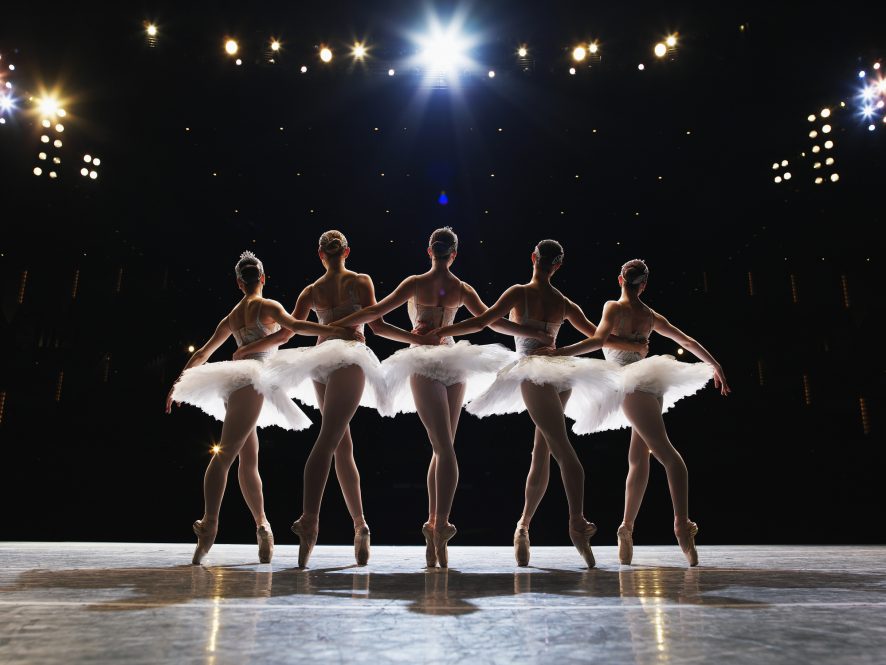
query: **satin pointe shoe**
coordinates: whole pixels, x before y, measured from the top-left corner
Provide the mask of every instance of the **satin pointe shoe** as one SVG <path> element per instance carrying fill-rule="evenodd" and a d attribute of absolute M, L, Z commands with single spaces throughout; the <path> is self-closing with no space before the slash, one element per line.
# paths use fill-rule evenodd
<path fill-rule="evenodd" d="M 274 539 L 270 524 L 263 524 L 256 529 L 256 535 L 258 547 L 259 559 L 260 563 L 270 563 L 273 555 L 274 547 Z"/>
<path fill-rule="evenodd" d="M 421 530 L 426 542 L 426 566 L 429 568 L 434 568 L 437 564 L 437 556 L 434 543 L 434 528 L 427 522 L 422 525 Z"/>
<path fill-rule="evenodd" d="M 595 567 L 595 559 L 589 541 L 597 532 L 597 528 L 593 523 L 589 523 L 583 520 L 584 524 L 576 529 L 570 523 L 569 531 L 570 539 L 585 561 L 589 569 Z"/>
<path fill-rule="evenodd" d="M 198 542 L 192 560 L 193 565 L 199 565 L 214 543 L 217 532 L 217 524 L 214 529 L 200 520 L 196 520 L 192 525 L 193 533 L 197 536 Z"/>
<path fill-rule="evenodd" d="M 457 534 L 457 529 L 453 524 L 448 524 L 442 527 L 434 529 L 434 546 L 437 560 L 441 568 L 448 568 L 448 541 Z"/>
<path fill-rule="evenodd" d="M 529 565 L 530 555 L 530 542 L 528 534 L 528 527 L 519 521 L 513 537 L 514 547 L 514 552 L 517 566 L 521 567 L 525 567 Z"/>
<path fill-rule="evenodd" d="M 370 531 L 368 526 L 365 522 L 359 526 L 355 526 L 354 549 L 356 562 L 358 566 L 365 566 L 368 562 L 370 554 Z"/>
<path fill-rule="evenodd" d="M 698 565 L 698 555 L 695 543 L 695 537 L 699 530 L 697 524 L 688 520 L 681 525 L 675 528 L 675 533 L 679 544 L 690 566 L 693 567 Z"/>
<path fill-rule="evenodd" d="M 633 549 L 632 530 L 623 524 L 617 529 L 618 549 L 618 555 L 620 563 L 624 565 L 629 565 L 632 563 Z"/>
<path fill-rule="evenodd" d="M 299 545 L 298 566 L 305 569 L 318 537 L 318 526 L 311 530 L 308 530 L 299 518 L 292 525 L 291 530 L 299 539 Z"/>

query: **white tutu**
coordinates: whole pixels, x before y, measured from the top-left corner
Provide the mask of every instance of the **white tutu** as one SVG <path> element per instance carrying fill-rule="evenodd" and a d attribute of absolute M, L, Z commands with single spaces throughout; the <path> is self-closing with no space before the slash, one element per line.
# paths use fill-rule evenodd
<path fill-rule="evenodd" d="M 251 385 L 265 398 L 257 424 L 259 428 L 273 425 L 292 430 L 300 430 L 311 426 L 311 421 L 301 409 L 290 400 L 271 393 L 266 387 L 265 379 L 266 361 L 250 359 L 208 363 L 187 369 L 175 385 L 173 391 L 173 400 L 193 405 L 222 422 L 225 417 L 227 400 L 231 393 L 241 388 Z"/>
<path fill-rule="evenodd" d="M 695 393 L 705 386 L 713 376 L 713 368 L 705 362 L 680 362 L 670 355 L 654 355 L 620 367 L 622 389 L 624 393 L 643 392 L 655 395 L 662 399 L 662 413 L 667 412 L 678 400 Z M 620 409 L 613 413 L 592 431 L 599 431 L 632 427 Z"/>
<path fill-rule="evenodd" d="M 361 366 L 365 375 L 366 381 L 360 405 L 381 410 L 387 409 L 387 385 L 377 355 L 363 343 L 335 339 L 326 341 L 316 346 L 285 349 L 279 351 L 266 363 L 266 382 L 269 391 L 278 397 L 284 395 L 288 398 L 295 398 L 304 404 L 319 408 L 313 381 L 326 383 L 332 371 L 351 365 Z"/>
<path fill-rule="evenodd" d="M 389 409 L 382 414 L 392 416 L 402 412 L 415 412 L 416 408 L 409 379 L 411 375 L 418 374 L 440 382 L 447 386 L 462 382 L 466 383 L 465 402 L 484 392 L 495 379 L 496 373 L 513 360 L 517 355 L 500 344 L 474 345 L 464 340 L 451 345 L 420 345 L 399 350 L 386 359 L 382 365 L 389 388 Z"/>
<path fill-rule="evenodd" d="M 574 420 L 581 430 L 590 431 L 619 409 L 621 400 L 620 377 L 617 366 L 602 360 L 583 358 L 536 355 L 523 357 L 500 371 L 491 386 L 467 405 L 468 412 L 480 417 L 499 414 L 523 412 L 525 408 L 520 385 L 526 380 L 541 385 L 552 385 L 558 393 L 572 389 L 572 394 L 566 405 L 565 415 Z"/>

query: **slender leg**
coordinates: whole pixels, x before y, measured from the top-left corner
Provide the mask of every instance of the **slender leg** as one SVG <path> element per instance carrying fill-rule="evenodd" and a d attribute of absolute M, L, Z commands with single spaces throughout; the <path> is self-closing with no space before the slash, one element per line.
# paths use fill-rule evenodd
<path fill-rule="evenodd" d="M 238 458 L 238 479 L 242 494 L 253 516 L 257 527 L 269 524 L 264 510 L 263 487 L 258 465 L 259 441 L 256 428 L 248 436 L 244 445 L 241 449 Z"/>

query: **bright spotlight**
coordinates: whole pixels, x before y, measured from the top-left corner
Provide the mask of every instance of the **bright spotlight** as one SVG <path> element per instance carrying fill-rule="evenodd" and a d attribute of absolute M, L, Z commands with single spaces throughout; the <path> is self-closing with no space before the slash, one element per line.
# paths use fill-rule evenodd
<path fill-rule="evenodd" d="M 584 60 L 587 54 L 586 49 L 582 46 L 576 46 L 572 52 L 572 57 L 576 62 L 580 62 Z"/>
<path fill-rule="evenodd" d="M 829 140 L 824 143 L 825 150 L 826 149 L 830 149 L 832 148 L 834 144 L 832 140 Z"/>
<path fill-rule="evenodd" d="M 87 163 L 90 163 L 92 160 L 92 156 L 89 154 L 85 154 L 83 157 L 83 161 Z"/>
<path fill-rule="evenodd" d="M 654 47 L 654 52 L 655 56 L 661 58 L 665 56 L 667 52 L 667 46 L 663 43 L 657 43 Z"/>
<path fill-rule="evenodd" d="M 639 71 L 643 71 L 645 70 L 645 66 L 643 63 L 639 63 L 641 64 L 638 64 L 638 69 Z"/>
<path fill-rule="evenodd" d="M 0 111 L 5 112 L 11 111 L 14 107 L 14 101 L 10 96 L 6 95 L 0 95 Z"/>
<path fill-rule="evenodd" d="M 309 70 L 308 69 L 306 65 L 305 67 L 304 65 L 300 67 L 300 72 L 304 74 L 305 73 Z"/>
<path fill-rule="evenodd" d="M 439 74 L 453 73 L 466 59 L 465 53 L 466 45 L 463 39 L 451 28 L 443 32 L 438 28 L 424 41 L 421 53 L 421 59 L 430 71 Z"/>
<path fill-rule="evenodd" d="M 35 167 L 33 170 L 33 172 L 35 176 L 39 176 L 42 175 L 43 170 L 39 167 Z"/>
<path fill-rule="evenodd" d="M 496 74 L 494 70 L 489 70 L 488 75 L 489 78 L 494 78 Z"/>
<path fill-rule="evenodd" d="M 822 118 L 826 118 L 830 117 L 831 113 L 830 109 L 828 108 L 823 108 L 820 113 L 820 114 Z"/>
<path fill-rule="evenodd" d="M 811 115 L 807 116 L 807 120 L 810 122 L 814 122 L 816 120 L 816 116 L 813 114 L 809 114 Z"/>
<path fill-rule="evenodd" d="M 276 39 L 272 39 L 270 46 L 271 50 L 275 52 L 279 51 L 281 47 L 281 43 L 277 40 Z"/>
<path fill-rule="evenodd" d="M 833 173 L 830 177 L 831 182 L 837 182 L 839 179 L 839 174 L 835 173 Z"/>
<path fill-rule="evenodd" d="M 869 125 L 868 128 L 869 131 L 873 131 L 875 130 L 875 126 L 873 123 Z"/>
<path fill-rule="evenodd" d="M 93 170 L 89 172 L 89 177 L 94 180 L 97 179 L 98 175 L 97 171 Z"/>
<path fill-rule="evenodd" d="M 80 172 L 81 176 L 85 176 L 84 177 L 88 176 L 89 172 L 89 170 L 88 169 L 84 167 L 85 168 L 81 168 Z"/>
<path fill-rule="evenodd" d="M 834 164 L 834 160 L 835 161 L 833 157 L 829 157 L 825 160 L 825 164 L 827 165 L 831 165 Z"/>
<path fill-rule="evenodd" d="M 49 143 L 50 141 L 50 139 L 48 135 L 42 135 L 40 138 L 41 142 L 44 143 Z"/>
<path fill-rule="evenodd" d="M 38 153 L 38 158 L 41 160 L 46 160 L 47 158 L 47 153 L 45 152 L 42 152 Z"/>
<path fill-rule="evenodd" d="M 671 35 L 669 36 L 668 36 L 665 43 L 666 43 L 667 47 L 672 48 L 676 47 L 677 39 L 676 35 Z"/>
<path fill-rule="evenodd" d="M 392 68 L 388 70 L 388 76 L 394 76 L 396 72 L 395 69 Z"/>
<path fill-rule="evenodd" d="M 332 51 L 327 47 L 322 47 L 320 51 L 320 59 L 325 63 L 331 62 L 333 55 Z"/>
<path fill-rule="evenodd" d="M 59 139 L 56 139 L 53 143 L 54 147 L 56 148 L 60 148 L 63 146 L 63 142 Z"/>
<path fill-rule="evenodd" d="M 225 43 L 224 48 L 228 55 L 236 55 L 239 49 L 239 46 L 236 40 L 232 39 L 228 39 Z"/>
<path fill-rule="evenodd" d="M 874 111 L 873 106 L 869 105 L 865 105 L 862 110 L 862 112 L 863 116 L 868 117 L 872 116 Z"/>
<path fill-rule="evenodd" d="M 60 117 L 65 117 L 66 115 L 66 113 L 65 109 L 61 108 L 59 109 L 58 110 L 57 115 Z"/>
<path fill-rule="evenodd" d="M 60 133 L 64 132 L 64 125 L 60 123 L 57 123 L 55 127 L 56 132 Z"/>
<path fill-rule="evenodd" d="M 93 158 L 92 162 L 95 166 L 99 166 L 101 164 L 101 160 L 97 157 Z"/>
<path fill-rule="evenodd" d="M 781 166 L 784 167 L 788 166 L 789 162 L 788 160 L 784 160 L 781 162 Z"/>
<path fill-rule="evenodd" d="M 158 32 L 157 26 L 153 24 L 148 24 L 146 27 L 146 31 L 148 36 L 151 37 L 155 37 L 157 36 Z"/>
<path fill-rule="evenodd" d="M 784 180 L 790 180 L 792 176 L 790 172 L 785 172 L 783 175 Z"/>
<path fill-rule="evenodd" d="M 569 74 L 574 76 L 576 74 L 576 70 L 574 67 L 570 67 L 569 70 Z"/>
<path fill-rule="evenodd" d="M 188 352 L 190 353 L 194 353 L 195 349 L 194 345 L 189 345 L 187 348 Z"/>
<path fill-rule="evenodd" d="M 221 449 L 220 445 L 216 444 L 216 445 L 211 446 L 210 450 L 213 455 L 214 455 L 218 454 L 221 450 Z"/>
<path fill-rule="evenodd" d="M 863 70 L 860 70 L 858 73 L 858 77 L 860 78 L 864 78 L 866 74 L 867 73 Z"/>
<path fill-rule="evenodd" d="M 824 124 L 821 129 L 824 134 L 830 133 L 832 128 L 830 124 Z"/>
<path fill-rule="evenodd" d="M 57 98 L 50 96 L 45 96 L 37 99 L 37 106 L 39 113 L 43 116 L 56 116 L 59 109 L 59 104 Z"/>
<path fill-rule="evenodd" d="M 593 42 L 588 45 L 588 52 L 593 55 L 597 54 L 599 50 L 599 46 L 597 42 Z"/>
<path fill-rule="evenodd" d="M 775 176 L 774 181 L 777 185 L 778 184 L 782 182 L 782 180 L 781 176 Z"/>
<path fill-rule="evenodd" d="M 367 50 L 365 46 L 361 43 L 355 43 L 352 50 L 352 54 L 355 59 L 361 60 L 366 57 Z"/>
<path fill-rule="evenodd" d="M 528 53 L 528 48 L 524 46 L 520 46 L 522 47 L 519 47 L 517 53 L 519 57 L 523 58 L 527 57 Z"/>

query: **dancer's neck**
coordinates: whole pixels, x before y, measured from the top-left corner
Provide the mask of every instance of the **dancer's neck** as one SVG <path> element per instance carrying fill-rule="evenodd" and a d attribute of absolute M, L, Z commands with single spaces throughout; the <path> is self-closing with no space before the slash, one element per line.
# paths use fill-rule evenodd
<path fill-rule="evenodd" d="M 542 270 L 536 267 L 533 271 L 532 282 L 535 283 L 544 283 L 550 285 L 551 281 L 552 274 L 551 272 Z"/>
<path fill-rule="evenodd" d="M 327 261 L 326 266 L 326 275 L 334 275 L 343 273 L 345 270 L 344 261 Z"/>
<path fill-rule="evenodd" d="M 430 271 L 433 274 L 438 275 L 445 274 L 449 273 L 449 263 L 448 259 L 441 259 L 434 258 L 432 261 L 432 265 Z"/>
<path fill-rule="evenodd" d="M 624 302 L 628 302 L 633 304 L 641 302 L 640 299 L 640 293 L 638 292 L 630 291 L 622 287 L 622 294 L 620 300 Z"/>

